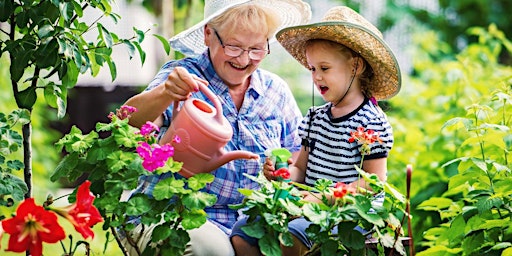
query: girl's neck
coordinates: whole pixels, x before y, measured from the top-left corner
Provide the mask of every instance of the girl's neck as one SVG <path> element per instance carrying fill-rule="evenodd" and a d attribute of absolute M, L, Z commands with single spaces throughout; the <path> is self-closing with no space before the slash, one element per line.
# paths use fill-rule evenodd
<path fill-rule="evenodd" d="M 361 93 L 356 93 L 352 94 L 349 94 L 340 102 L 336 105 L 335 104 L 337 103 L 332 102 L 331 108 L 331 112 L 334 118 L 341 117 L 346 115 L 350 113 L 356 109 L 362 104 L 365 99 L 364 95 Z"/>

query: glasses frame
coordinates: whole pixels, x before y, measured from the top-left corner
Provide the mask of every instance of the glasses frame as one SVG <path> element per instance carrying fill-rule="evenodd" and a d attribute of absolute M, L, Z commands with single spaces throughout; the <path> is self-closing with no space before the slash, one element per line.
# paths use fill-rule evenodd
<path fill-rule="evenodd" d="M 261 60 L 265 58 L 270 52 L 269 41 L 267 37 L 267 48 L 266 50 L 258 49 L 247 49 L 247 50 L 237 46 L 229 45 L 225 45 L 222 40 L 216 29 L 212 29 L 214 32 L 221 45 L 224 50 L 224 52 L 227 56 L 234 57 L 238 57 L 242 55 L 243 53 L 247 51 L 248 53 L 249 58 L 253 60 Z M 264 55 L 260 57 L 258 56 L 258 52 L 266 53 Z M 237 55 L 233 52 L 238 52 L 237 51 L 241 52 Z M 230 51 L 232 52 L 227 52 L 226 49 Z"/>

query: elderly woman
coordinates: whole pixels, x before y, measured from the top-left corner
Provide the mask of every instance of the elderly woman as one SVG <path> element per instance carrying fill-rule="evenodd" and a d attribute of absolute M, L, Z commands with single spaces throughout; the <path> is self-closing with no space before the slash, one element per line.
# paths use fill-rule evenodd
<path fill-rule="evenodd" d="M 310 5 L 298 0 L 210 0 L 205 2 L 204 20 L 187 30 L 170 39 L 171 47 L 190 57 L 168 62 L 162 68 L 145 91 L 129 99 L 125 104 L 136 107 L 138 111 L 131 116 L 130 123 L 140 128 L 146 121 L 152 121 L 161 126 L 163 131 L 170 125 L 174 103 L 193 97 L 208 101 L 207 97 L 199 89 L 198 84 L 207 84 L 209 89 L 218 96 L 223 108 L 223 113 L 233 128 L 234 135 L 224 148 L 226 151 L 239 150 L 249 151 L 260 156 L 260 161 L 237 160 L 231 161 L 212 172 L 215 177 L 214 181 L 206 187 L 206 192 L 216 195 L 218 199 L 215 205 L 205 209 L 209 217 L 207 223 L 196 229 L 188 231 L 191 240 L 186 249 L 185 255 L 235 255 L 228 236 L 239 215 L 236 210 L 230 209 L 229 205 L 240 203 L 243 197 L 237 190 L 241 188 L 255 189 L 258 185 L 242 174 L 256 175 L 260 171 L 265 149 L 284 148 L 296 153 L 300 148 L 300 140 L 297 131 L 302 116 L 287 84 L 276 75 L 258 68 L 262 61 L 270 52 L 269 43 L 273 41 L 275 32 L 280 28 L 307 23 L 311 17 Z M 134 193 L 152 194 L 154 186 L 157 182 L 171 174 L 141 177 L 139 187 Z M 144 227 L 147 239 L 139 240 L 139 246 L 144 248 L 149 241 L 152 227 Z M 165 134 L 161 137 L 167 141 Z"/>

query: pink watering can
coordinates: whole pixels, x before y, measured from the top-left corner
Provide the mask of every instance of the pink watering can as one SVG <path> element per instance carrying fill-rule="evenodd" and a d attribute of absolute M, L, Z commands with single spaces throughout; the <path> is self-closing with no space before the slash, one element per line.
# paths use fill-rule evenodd
<path fill-rule="evenodd" d="M 160 143 L 164 144 L 172 141 L 176 134 L 180 139 L 180 143 L 171 142 L 175 150 L 173 159 L 183 163 L 182 170 L 178 173 L 187 178 L 199 173 L 205 173 L 213 171 L 228 162 L 237 159 L 259 159 L 258 155 L 248 151 L 244 151 L 240 150 L 228 152 L 224 151 L 224 146 L 231 140 L 233 133 L 232 127 L 224 116 L 221 103 L 215 94 L 205 85 L 198 83 L 200 90 L 213 102 L 214 107 L 202 100 L 194 98 L 190 98 L 184 102 L 179 111 L 179 102 L 174 102 L 173 119 L 168 130 L 162 139 Z"/>

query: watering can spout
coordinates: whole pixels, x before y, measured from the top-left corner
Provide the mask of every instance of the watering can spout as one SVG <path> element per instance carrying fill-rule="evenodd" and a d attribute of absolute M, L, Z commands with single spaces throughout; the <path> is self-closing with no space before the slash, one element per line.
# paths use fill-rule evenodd
<path fill-rule="evenodd" d="M 252 159 L 256 160 L 259 159 L 259 155 L 253 153 L 248 151 L 238 150 L 235 151 L 225 152 L 215 160 L 217 162 L 214 165 L 219 167 L 231 161 L 238 159 Z"/>

